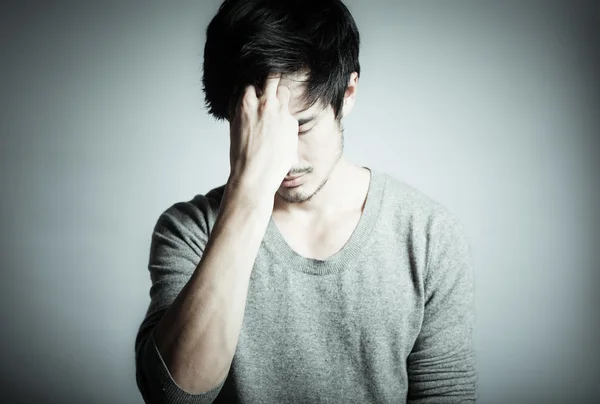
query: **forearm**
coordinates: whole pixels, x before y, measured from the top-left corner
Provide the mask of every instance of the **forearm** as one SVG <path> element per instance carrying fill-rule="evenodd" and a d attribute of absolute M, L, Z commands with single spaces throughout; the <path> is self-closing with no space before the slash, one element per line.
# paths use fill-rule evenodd
<path fill-rule="evenodd" d="M 250 275 L 272 211 L 273 198 L 248 198 L 249 194 L 227 187 L 217 219 L 198 266 L 190 279 L 156 327 L 154 334 L 157 346 L 173 378 L 182 389 L 193 394 L 208 391 L 226 377 L 236 350 L 244 314 Z"/>
<path fill-rule="evenodd" d="M 475 322 L 474 285 L 474 271 L 470 248 L 463 225 L 455 215 L 445 213 L 432 219 L 431 241 L 424 285 L 425 290 L 423 319 L 420 332 L 408 358 L 409 387 L 408 404 L 436 404 L 474 402 L 477 398 L 477 377 L 473 333 Z"/>

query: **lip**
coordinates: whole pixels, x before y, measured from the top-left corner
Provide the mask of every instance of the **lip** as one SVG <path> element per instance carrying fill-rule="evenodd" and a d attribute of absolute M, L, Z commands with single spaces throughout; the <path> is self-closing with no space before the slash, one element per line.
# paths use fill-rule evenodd
<path fill-rule="evenodd" d="M 294 177 L 285 177 L 281 184 L 283 187 L 290 188 L 296 187 L 302 184 L 302 180 L 305 174 L 302 175 Z"/>

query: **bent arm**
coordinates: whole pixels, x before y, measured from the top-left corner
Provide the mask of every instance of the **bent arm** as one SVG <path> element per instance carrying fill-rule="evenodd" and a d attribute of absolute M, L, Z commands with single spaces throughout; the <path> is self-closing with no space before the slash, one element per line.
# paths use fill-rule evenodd
<path fill-rule="evenodd" d="M 272 211 L 272 201 L 256 201 L 244 195 L 226 190 L 214 227 L 201 252 L 194 260 L 193 245 L 185 232 L 189 230 L 176 221 L 177 215 L 162 214 L 153 236 L 149 269 L 153 279 L 151 308 L 140 328 L 136 342 L 136 361 L 138 386 L 147 403 L 211 403 L 216 398 L 228 374 L 238 341 L 242 323 L 251 271 Z"/>
<path fill-rule="evenodd" d="M 434 404 L 475 402 L 477 398 L 477 378 L 472 334 L 474 325 L 474 280 L 470 249 L 462 224 L 452 215 L 448 215 L 432 226 L 432 240 L 428 254 L 427 273 L 425 279 L 425 303 L 423 324 L 407 363 L 409 378 L 408 404 Z"/>

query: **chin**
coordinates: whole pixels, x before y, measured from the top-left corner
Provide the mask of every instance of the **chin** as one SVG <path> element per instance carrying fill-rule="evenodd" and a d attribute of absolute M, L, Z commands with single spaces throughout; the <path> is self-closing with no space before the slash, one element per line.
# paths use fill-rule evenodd
<path fill-rule="evenodd" d="M 310 181 L 306 181 L 306 182 L 296 187 L 292 188 L 288 188 L 281 186 L 277 192 L 281 199 L 289 203 L 302 203 L 307 202 L 313 198 L 322 188 L 326 181 L 325 181 L 319 186 L 315 186 Z"/>
<path fill-rule="evenodd" d="M 280 187 L 277 192 L 277 193 L 282 200 L 289 203 L 300 203 L 305 202 L 312 197 L 312 193 L 307 192 L 307 184 L 303 184 L 293 188 Z"/>
<path fill-rule="evenodd" d="M 300 203 L 306 200 L 310 195 L 306 195 L 305 192 L 302 192 L 298 189 L 304 186 L 300 186 L 296 188 L 291 188 L 280 187 L 277 193 L 282 200 L 289 203 Z"/>

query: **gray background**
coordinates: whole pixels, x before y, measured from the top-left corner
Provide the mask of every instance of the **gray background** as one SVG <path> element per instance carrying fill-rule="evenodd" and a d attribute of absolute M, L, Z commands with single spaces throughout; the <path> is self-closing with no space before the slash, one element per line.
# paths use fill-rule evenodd
<path fill-rule="evenodd" d="M 416 2 L 347 0 L 362 35 L 361 62 L 363 68 L 356 107 L 344 122 L 348 159 L 381 170 L 415 186 L 449 208 L 463 220 L 472 243 L 476 272 L 477 325 L 476 334 L 480 403 L 590 403 L 600 399 L 597 307 L 599 282 L 598 189 L 599 80 L 594 70 L 599 68 L 598 9 L 595 2 L 470 1 Z M 0 392 L 5 402 L 84 403 L 142 403 L 135 384 L 133 348 L 135 335 L 149 301 L 147 263 L 151 231 L 159 214 L 174 202 L 189 199 L 225 182 L 228 172 L 228 127 L 209 118 L 204 108 L 200 81 L 205 28 L 220 4 L 219 0 L 188 2 L 103 2 L 5 3 L 0 13 L 1 72 L 0 87 L 2 269 L 0 273 Z"/>

